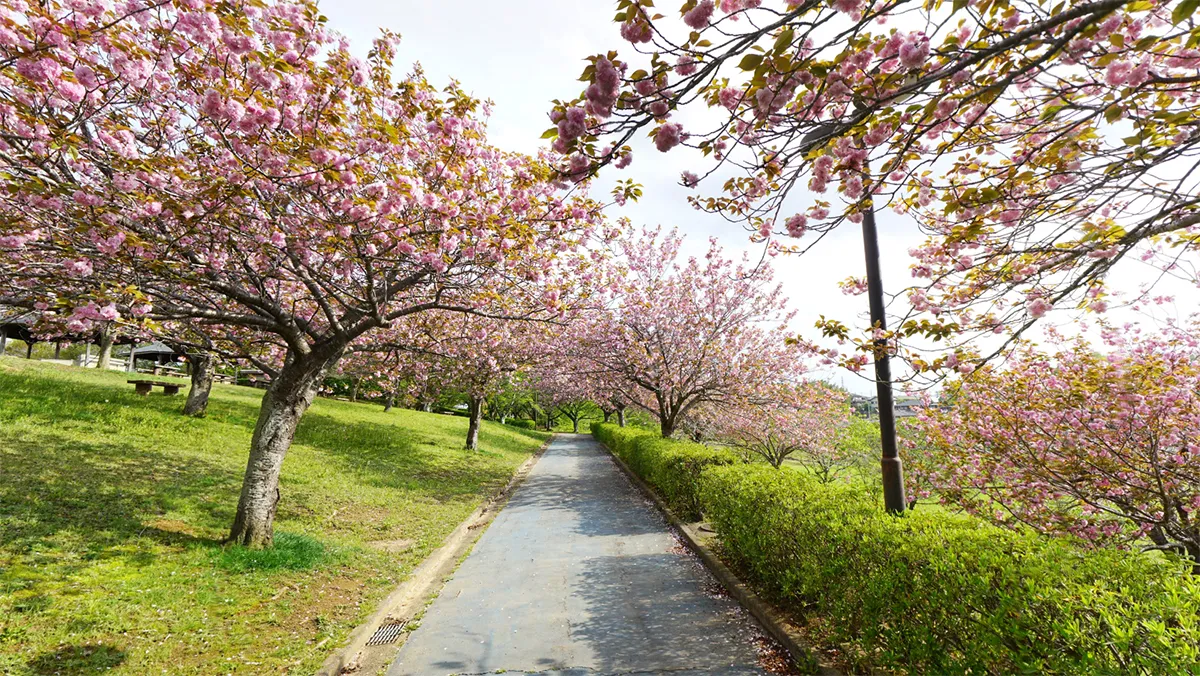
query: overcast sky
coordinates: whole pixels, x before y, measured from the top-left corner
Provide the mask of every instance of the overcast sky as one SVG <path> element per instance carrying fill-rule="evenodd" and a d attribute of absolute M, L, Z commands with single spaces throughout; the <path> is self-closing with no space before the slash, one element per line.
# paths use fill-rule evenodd
<path fill-rule="evenodd" d="M 503 149 L 533 152 L 544 143 L 539 135 L 551 125 L 547 116 L 553 98 L 574 98 L 582 88 L 578 80 L 586 56 L 613 49 L 628 52 L 632 48 L 621 40 L 613 20 L 614 0 L 354 0 L 320 0 L 331 27 L 349 37 L 356 52 L 363 57 L 382 26 L 402 35 L 397 64 L 402 70 L 419 61 L 431 82 L 438 86 L 456 78 L 467 92 L 496 104 L 489 125 L 489 141 Z M 646 142 L 635 147 L 634 162 L 626 171 L 609 173 L 593 192 L 605 196 L 613 178 L 632 178 L 646 187 L 643 200 L 612 211 L 610 217 L 628 216 L 635 225 L 677 227 L 688 236 L 690 252 L 702 252 L 709 237 L 717 237 L 728 250 L 750 250 L 757 255 L 762 251 L 749 243 L 745 231 L 716 216 L 693 211 L 685 200 L 693 192 L 677 184 L 682 170 L 693 169 L 702 176 L 704 165 L 700 155 L 683 147 L 663 155 Z M 809 337 L 815 337 L 814 323 L 821 314 L 849 322 L 866 315 L 866 296 L 843 296 L 836 283 L 850 276 L 865 276 L 860 232 L 852 226 L 833 233 L 811 255 L 774 258 L 777 276 L 798 313 L 795 327 Z M 914 222 L 888 211 L 880 211 L 879 222 L 885 288 L 894 291 L 910 285 L 908 249 L 922 242 Z M 874 393 L 874 384 L 844 370 L 817 373 L 858 393 Z M 1129 281 L 1148 278 L 1144 271 L 1129 271 Z M 1070 324 L 1074 318 L 1062 315 L 1056 322 Z M 701 192 L 717 192 L 702 185 Z"/>

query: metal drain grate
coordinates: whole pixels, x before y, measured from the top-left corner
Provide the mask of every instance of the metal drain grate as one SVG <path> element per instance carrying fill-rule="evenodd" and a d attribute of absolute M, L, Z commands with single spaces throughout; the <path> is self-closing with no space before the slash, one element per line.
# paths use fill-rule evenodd
<path fill-rule="evenodd" d="M 403 631 L 406 625 L 402 622 L 387 624 L 380 626 L 367 642 L 366 646 L 383 645 L 394 643 Z"/>

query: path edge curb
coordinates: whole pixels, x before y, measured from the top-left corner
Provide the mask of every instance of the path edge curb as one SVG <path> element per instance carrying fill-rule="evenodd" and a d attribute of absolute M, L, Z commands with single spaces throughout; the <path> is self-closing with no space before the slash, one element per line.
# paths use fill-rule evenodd
<path fill-rule="evenodd" d="M 439 594 L 447 576 L 456 568 L 461 559 L 482 535 L 515 491 L 524 481 L 557 435 L 553 433 L 537 451 L 519 465 L 504 488 L 486 500 L 457 526 L 438 548 L 429 553 L 413 571 L 381 601 L 374 612 L 351 632 L 344 645 L 327 659 L 316 672 L 314 676 L 338 676 L 342 674 L 358 672 L 362 665 L 359 661 L 369 639 L 384 622 L 391 620 L 409 621 L 425 603 Z"/>
<path fill-rule="evenodd" d="M 685 523 L 676 516 L 649 485 L 632 471 L 621 458 L 599 440 L 594 440 L 605 449 L 614 463 L 638 490 L 651 501 L 668 522 L 679 534 L 684 543 L 697 555 L 705 566 L 739 604 L 749 612 L 767 632 L 786 649 L 796 665 L 816 663 L 820 676 L 844 676 L 843 672 L 824 659 L 790 624 L 782 612 L 764 600 L 738 577 L 701 539 L 692 525 Z"/>

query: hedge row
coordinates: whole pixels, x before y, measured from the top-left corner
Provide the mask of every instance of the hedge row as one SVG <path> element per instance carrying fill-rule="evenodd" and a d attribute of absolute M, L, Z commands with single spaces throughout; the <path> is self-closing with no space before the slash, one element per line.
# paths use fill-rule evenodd
<path fill-rule="evenodd" d="M 1200 674 L 1200 582 L 1182 563 L 1162 557 L 1107 550 L 1083 550 L 1067 542 L 1003 530 L 971 518 L 935 510 L 917 510 L 901 518 L 885 515 L 869 493 L 848 484 L 821 485 L 799 472 L 748 464 L 710 463 L 700 469 L 690 493 L 713 526 L 726 553 L 760 593 L 799 616 L 819 617 L 822 637 L 857 654 L 863 664 L 909 673 L 968 674 L 1048 673 L 1067 674 Z M 645 455 L 696 452 L 691 444 L 670 441 L 646 444 L 641 433 L 595 425 L 594 435 L 619 453 L 637 455 L 643 468 L 664 464 Z"/>
<path fill-rule="evenodd" d="M 662 439 L 658 433 L 606 423 L 593 423 L 591 427 L 593 436 L 606 445 L 636 473 L 652 486 L 678 517 L 688 522 L 700 519 L 699 478 L 703 468 L 716 465 L 730 465 L 739 462 L 739 458 L 731 452 L 694 443 Z"/>

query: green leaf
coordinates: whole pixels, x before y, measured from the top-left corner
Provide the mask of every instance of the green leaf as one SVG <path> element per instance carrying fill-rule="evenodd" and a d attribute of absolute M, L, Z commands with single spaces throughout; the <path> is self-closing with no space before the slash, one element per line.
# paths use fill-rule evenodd
<path fill-rule="evenodd" d="M 552 127 L 544 132 L 541 136 L 542 139 L 548 139 L 557 136 L 558 132 L 557 127 Z"/>
<path fill-rule="evenodd" d="M 1184 0 L 1172 11 L 1172 23 L 1178 24 L 1191 17 L 1200 5 L 1200 0 Z"/>
<path fill-rule="evenodd" d="M 773 50 L 775 54 L 780 54 L 791 45 L 792 41 L 794 38 L 794 31 L 790 26 L 781 32 L 774 43 Z"/>
<path fill-rule="evenodd" d="M 748 71 L 756 69 L 760 64 L 762 60 L 762 55 L 756 54 L 746 54 L 741 60 L 737 66 L 742 70 Z"/>
<path fill-rule="evenodd" d="M 1123 109 L 1121 106 L 1114 104 L 1107 108 L 1104 116 L 1107 122 L 1112 123 L 1119 119 L 1123 113 Z"/>

